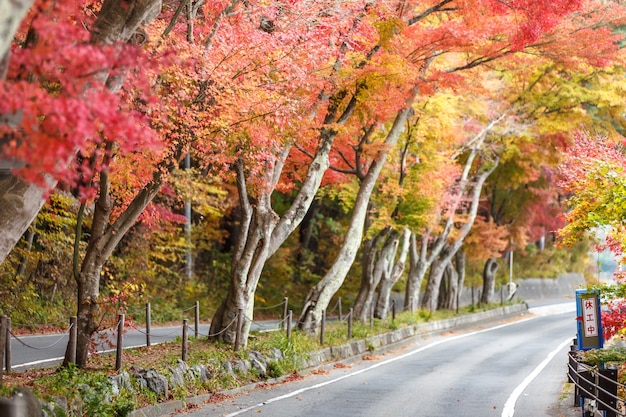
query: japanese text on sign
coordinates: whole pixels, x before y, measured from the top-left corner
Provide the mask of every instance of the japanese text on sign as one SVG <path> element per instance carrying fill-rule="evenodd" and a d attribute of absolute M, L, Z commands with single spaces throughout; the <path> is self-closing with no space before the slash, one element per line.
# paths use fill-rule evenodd
<path fill-rule="evenodd" d="M 587 298 L 582 300 L 583 306 L 583 325 L 585 337 L 598 337 L 598 324 L 597 315 L 596 298 Z"/>

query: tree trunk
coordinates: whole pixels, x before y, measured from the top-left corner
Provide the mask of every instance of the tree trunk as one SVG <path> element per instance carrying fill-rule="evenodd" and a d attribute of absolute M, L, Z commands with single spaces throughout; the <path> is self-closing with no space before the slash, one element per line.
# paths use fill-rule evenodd
<path fill-rule="evenodd" d="M 446 268 L 449 262 L 445 258 L 438 258 L 431 264 L 426 288 L 425 287 L 424 297 L 422 301 L 422 307 L 430 311 L 436 311 L 438 306 L 440 288 L 442 279 Z"/>
<path fill-rule="evenodd" d="M 370 310 L 375 291 L 383 272 L 383 265 L 379 258 L 384 257 L 385 248 L 379 249 L 380 242 L 387 239 L 392 229 L 386 228 L 381 231 L 372 239 L 365 242 L 362 251 L 363 255 L 362 262 L 361 285 L 353 306 L 353 311 L 354 317 L 364 322 L 366 321 Z"/>
<path fill-rule="evenodd" d="M 211 338 L 217 339 L 229 344 L 234 344 L 239 330 L 239 339 L 244 347 L 247 343 L 249 330 L 253 316 L 254 296 L 263 268 L 267 260 L 299 225 L 307 213 L 321 184 L 322 177 L 329 165 L 328 155 L 336 133 L 329 130 L 323 133 L 314 158 L 308 168 L 307 175 L 292 204 L 281 218 L 271 209 L 271 195 L 278 181 L 290 149 L 286 147 L 273 165 L 273 170 L 267 172 L 267 185 L 261 192 L 256 205 L 251 204 L 246 183 L 246 173 L 243 159 L 236 164 L 238 193 L 242 214 L 233 256 L 229 289 L 225 298 L 216 312 L 211 322 Z M 234 318 L 240 309 L 246 312 L 243 329 L 236 329 Z"/>
<path fill-rule="evenodd" d="M 456 254 L 454 258 L 454 266 L 457 273 L 458 279 L 458 288 L 454 305 L 454 308 L 457 309 L 460 307 L 459 302 L 463 292 L 466 273 L 465 268 L 466 257 L 464 248 L 461 248 Z"/>
<path fill-rule="evenodd" d="M 77 341 L 76 364 L 79 368 L 83 368 L 87 365 L 87 361 L 92 335 L 98 328 L 99 316 L 99 297 L 100 277 L 102 268 L 121 240 L 135 223 L 140 215 L 157 194 L 162 182 L 161 171 L 157 169 L 151 182 L 146 185 L 135 197 L 124 211 L 113 223 L 109 223 L 113 205 L 109 193 L 109 181 L 108 174 L 104 171 L 100 173 L 100 180 L 99 193 L 96 200 L 89 240 L 79 269 L 79 252 L 75 250 L 74 267 L 74 275 L 78 286 L 77 311 Z M 76 247 L 82 237 L 81 230 L 82 224 L 80 219 L 77 220 Z M 70 347 L 68 343 L 64 363 L 67 366 L 70 356 Z"/>
<path fill-rule="evenodd" d="M 443 291 L 440 295 L 441 302 L 440 303 L 439 308 L 452 310 L 455 309 L 455 303 L 458 291 L 458 274 L 456 270 L 453 266 L 452 262 L 449 262 L 445 270 L 446 281 L 446 285 L 442 286 Z"/>
<path fill-rule="evenodd" d="M 377 303 L 375 317 L 381 319 L 386 319 L 388 313 L 390 301 L 391 291 L 394 285 L 398 282 L 404 271 L 406 260 L 409 250 L 411 233 L 408 228 L 405 228 L 402 237 L 402 245 L 400 254 L 392 269 L 390 274 L 383 276 L 383 280 L 381 281 Z M 395 253 L 397 249 L 399 237 L 397 234 L 394 255 L 391 261 L 395 258 Z"/>
<path fill-rule="evenodd" d="M 45 201 L 42 190 L 38 187 L 28 183 L 22 179 L 11 174 L 3 175 L 0 174 L 0 230 L 3 230 L 0 234 L 0 263 L 4 261 L 19 240 L 37 215 Z"/>
<path fill-rule="evenodd" d="M 492 257 L 487 260 L 483 272 L 483 288 L 480 303 L 489 303 L 493 298 L 495 287 L 495 279 L 498 266 L 496 259 Z"/>
<path fill-rule="evenodd" d="M 0 59 L 2 59 L 9 50 L 10 46 L 22 20 L 28 10 L 34 2 L 33 0 L 0 0 Z"/>
<path fill-rule="evenodd" d="M 412 111 L 411 105 L 418 93 L 416 88 L 405 109 L 399 111 L 392 127 L 385 141 L 385 147 L 377 154 L 360 186 L 355 202 L 351 219 L 346 236 L 338 255 L 331 268 L 318 284 L 312 288 L 305 300 L 303 309 L 299 319 L 299 326 L 301 330 L 311 333 L 315 333 L 321 321 L 322 313 L 327 308 L 332 297 L 341 286 L 356 256 L 357 250 L 361 243 L 367 212 L 368 203 L 380 172 L 390 151 L 395 145 L 404 129 L 405 123 Z"/>
<path fill-rule="evenodd" d="M 405 294 L 404 309 L 410 311 L 414 311 L 419 304 L 419 296 L 423 279 L 432 261 L 427 255 L 428 251 L 428 239 L 427 235 L 424 235 L 421 240 L 421 245 L 418 253 L 416 234 L 412 234 L 410 242 L 410 247 L 409 268 L 407 284 Z"/>

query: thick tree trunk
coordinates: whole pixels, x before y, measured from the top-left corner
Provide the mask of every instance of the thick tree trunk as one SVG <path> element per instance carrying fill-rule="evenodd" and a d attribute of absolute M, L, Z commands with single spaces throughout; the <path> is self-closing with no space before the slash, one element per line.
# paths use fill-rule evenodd
<path fill-rule="evenodd" d="M 246 174 L 242 159 L 236 164 L 239 199 L 242 215 L 233 257 L 230 283 L 227 295 L 216 312 L 211 322 L 210 337 L 234 345 L 238 332 L 240 343 L 246 347 L 250 325 L 253 318 L 254 296 L 263 268 L 267 260 L 300 224 L 307 213 L 321 184 L 322 177 L 329 165 L 328 156 L 336 133 L 328 131 L 323 134 L 314 158 L 309 167 L 307 175 L 292 204 L 285 214 L 279 218 L 271 207 L 271 195 L 278 181 L 290 149 L 286 147 L 273 166 L 273 171 L 268 172 L 267 185 L 255 205 L 251 205 L 246 183 Z M 247 312 L 242 329 L 236 328 L 234 319 L 240 310 Z"/>
<path fill-rule="evenodd" d="M 350 223 L 346 236 L 338 255 L 331 268 L 318 284 L 311 289 L 305 300 L 303 309 L 299 319 L 299 326 L 301 330 L 315 334 L 321 321 L 322 313 L 327 308 L 332 297 L 341 286 L 356 256 L 357 251 L 361 243 L 367 212 L 368 203 L 380 172 L 385 162 L 389 152 L 395 145 L 404 129 L 405 123 L 412 111 L 411 105 L 417 94 L 416 90 L 408 101 L 405 109 L 399 111 L 392 127 L 385 141 L 385 146 L 377 155 L 361 184 L 356 198 Z"/>
<path fill-rule="evenodd" d="M 447 259 L 438 258 L 431 264 L 429 272 L 428 279 L 424 294 L 424 297 L 422 301 L 422 308 L 432 311 L 436 311 L 438 306 L 440 288 L 443 276 L 448 263 Z"/>
<path fill-rule="evenodd" d="M 5 56 L 10 47 L 10 46 L 22 20 L 28 10 L 34 2 L 33 0 L 0 0 L 0 59 Z"/>
<path fill-rule="evenodd" d="M 454 308 L 456 309 L 460 308 L 459 301 L 464 289 L 464 285 L 466 273 L 465 269 L 466 261 L 465 251 L 462 247 L 456 254 L 454 258 L 454 266 L 457 273 L 458 279 L 457 292 L 454 305 Z"/>
<path fill-rule="evenodd" d="M 452 262 L 449 262 L 445 270 L 445 275 L 446 279 L 445 281 L 447 285 L 442 286 L 443 291 L 440 295 L 440 303 L 439 308 L 444 309 L 455 309 L 456 303 L 456 299 L 458 291 L 458 274 L 456 270 L 453 266 Z"/>
<path fill-rule="evenodd" d="M 391 271 L 391 273 L 384 276 L 380 284 L 379 292 L 376 307 L 375 317 L 381 319 L 386 319 L 389 310 L 391 291 L 394 285 L 398 282 L 404 271 L 406 260 L 409 251 L 411 231 L 405 228 L 402 237 L 402 244 L 400 254 Z M 398 242 L 400 236 L 397 234 L 394 255 L 391 261 L 395 258 L 395 252 L 397 252 Z"/>
<path fill-rule="evenodd" d="M 383 273 L 383 266 L 381 260 L 385 251 L 384 247 L 380 249 L 380 242 L 387 239 L 391 231 L 389 227 L 381 231 L 372 239 L 367 241 L 363 246 L 362 272 L 361 275 L 361 285 L 353 306 L 353 313 L 355 318 L 365 322 L 371 309 L 372 303 L 376 289 Z"/>
<path fill-rule="evenodd" d="M 417 241 L 415 234 L 412 234 L 410 242 L 410 247 L 409 268 L 407 284 L 405 292 L 404 309 L 408 311 L 414 311 L 419 304 L 419 296 L 423 279 L 432 261 L 427 255 L 428 251 L 428 238 L 425 234 L 421 240 L 421 245 L 418 252 Z"/>
<path fill-rule="evenodd" d="M 496 259 L 492 257 L 487 260 L 483 272 L 483 288 L 480 303 L 489 303 L 493 298 L 495 287 L 495 279 L 498 266 Z"/>
<path fill-rule="evenodd" d="M 19 177 L 6 173 L 3 176 L 0 172 L 0 231 L 0 263 L 4 261 L 19 240 L 32 222 L 43 205 L 45 201 L 42 190 L 38 187 L 25 181 Z"/>

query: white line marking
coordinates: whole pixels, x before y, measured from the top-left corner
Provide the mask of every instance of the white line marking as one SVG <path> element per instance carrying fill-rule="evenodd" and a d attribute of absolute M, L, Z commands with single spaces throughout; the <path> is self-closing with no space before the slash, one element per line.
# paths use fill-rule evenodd
<path fill-rule="evenodd" d="M 333 379 L 293 391 L 286 394 L 269 399 L 263 402 L 237 411 L 226 415 L 225 417 L 234 417 L 268 404 L 289 398 L 300 394 L 307 391 L 312 390 L 341 381 L 341 380 L 349 378 L 388 364 L 405 358 L 442 344 L 475 335 L 521 323 L 538 318 L 540 316 L 533 316 L 513 322 L 503 324 L 493 327 L 472 332 L 445 338 L 431 343 L 411 351 L 374 364 L 368 367 Z"/>
<path fill-rule="evenodd" d="M 515 403 L 524 390 L 540 373 L 549 363 L 554 357 L 557 354 L 566 346 L 572 343 L 572 338 L 568 338 L 555 349 L 549 353 L 547 357 L 523 380 L 521 384 L 517 386 L 506 401 L 501 416 L 504 417 L 513 417 L 514 413 Z"/>

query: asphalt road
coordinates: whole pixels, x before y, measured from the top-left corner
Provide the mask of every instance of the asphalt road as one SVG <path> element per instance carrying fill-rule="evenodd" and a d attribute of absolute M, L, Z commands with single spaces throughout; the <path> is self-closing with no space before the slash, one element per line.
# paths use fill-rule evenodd
<path fill-rule="evenodd" d="M 419 344 L 351 363 L 346 367 L 337 367 L 311 374 L 298 381 L 273 385 L 272 389 L 258 388 L 232 397 L 218 404 L 206 404 L 201 408 L 180 413 L 186 417 L 229 416 L 256 416 L 263 415 L 275 417 L 323 416 L 328 417 L 350 416 L 371 417 L 444 417 L 448 416 L 497 417 L 563 416 L 558 408 L 566 371 L 567 353 L 575 335 L 574 300 L 561 306 L 544 306 L 533 310 L 534 314 L 518 320 L 502 322 L 491 327 L 475 327 L 439 335 Z"/>

